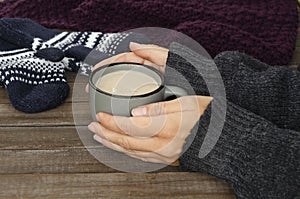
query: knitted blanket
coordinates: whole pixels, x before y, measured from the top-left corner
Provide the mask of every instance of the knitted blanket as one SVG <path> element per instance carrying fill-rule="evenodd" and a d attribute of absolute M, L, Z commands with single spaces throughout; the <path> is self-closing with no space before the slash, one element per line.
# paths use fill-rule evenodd
<path fill-rule="evenodd" d="M 0 6 L 0 17 L 15 17 L 30 18 L 41 24 L 51 28 L 55 28 L 85 31 L 117 32 L 140 27 L 163 27 L 179 31 L 188 35 L 197 41 L 213 56 L 223 51 L 230 50 L 237 50 L 249 54 L 262 61 L 272 65 L 285 65 L 289 63 L 292 57 L 296 41 L 298 22 L 297 1 L 293 0 L 256 0 L 252 1 L 230 0 L 191 0 L 187 1 L 179 0 L 72 0 L 68 1 L 30 0 L 5 0 Z"/>

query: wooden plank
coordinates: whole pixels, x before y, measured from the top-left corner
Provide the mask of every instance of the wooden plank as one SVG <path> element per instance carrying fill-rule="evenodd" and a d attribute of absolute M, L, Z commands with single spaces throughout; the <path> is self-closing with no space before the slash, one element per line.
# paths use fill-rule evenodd
<path fill-rule="evenodd" d="M 118 172 L 115 168 L 110 167 L 102 163 L 95 158 L 83 147 L 78 147 L 76 148 L 60 148 L 49 150 L 0 150 L 0 174 L 19 174 L 42 173 L 100 173 L 113 173 Z M 124 161 L 122 159 L 118 159 L 110 155 L 106 161 L 110 165 L 124 165 Z M 176 172 L 180 171 L 179 167 L 175 167 L 167 166 L 169 167 L 164 167 L 158 170 L 150 170 L 153 172 L 162 172 L 160 171 Z M 136 171 L 140 171 L 137 168 Z"/>
<path fill-rule="evenodd" d="M 0 150 L 35 150 L 37 149 L 42 150 L 62 148 L 74 148 L 83 147 L 82 141 L 80 139 L 77 133 L 76 128 L 71 126 L 72 127 L 0 127 Z"/>
<path fill-rule="evenodd" d="M 87 150 L 83 148 L 67 148 L 63 149 L 59 148 L 51 150 L 0 150 L 0 174 L 13 174 L 36 173 L 56 173 L 97 172 L 115 172 L 115 170 L 106 166 L 102 164 L 92 156 L 91 156 Z"/>
<path fill-rule="evenodd" d="M 166 199 L 170 198 L 175 199 L 179 198 L 183 199 L 193 199 L 197 198 L 206 199 L 211 199 L 215 198 L 222 199 L 233 199 L 234 195 L 231 186 L 226 183 L 204 174 L 196 173 L 176 173 L 165 173 L 153 173 L 149 174 L 137 173 L 121 173 L 99 174 L 73 174 L 23 175 L 0 175 L 0 198 L 6 199 L 17 198 L 61 198 L 65 199 L 76 198 L 89 198 L 124 199 L 141 198 L 145 199 L 162 198 Z"/>
<path fill-rule="evenodd" d="M 70 84 L 71 83 L 75 82 L 75 80 L 77 81 L 87 81 L 88 77 L 83 75 L 81 75 L 77 73 L 69 71 L 66 71 L 66 74 L 67 80 Z M 77 77 L 77 80 L 76 79 Z"/>
<path fill-rule="evenodd" d="M 80 131 L 86 137 L 81 137 L 84 143 L 89 143 L 84 146 L 77 133 L 75 127 L 0 127 L 0 173 L 58 173 L 63 172 L 67 173 L 82 172 L 111 172 L 116 170 L 108 168 L 102 164 L 91 155 L 86 148 L 94 151 L 100 149 L 103 151 L 109 152 L 106 161 L 114 165 L 125 164 L 118 156 L 113 156 L 119 153 L 110 153 L 112 152 L 93 140 L 86 127 L 82 127 L 85 131 Z M 161 170 L 164 171 L 178 171 L 180 168 L 172 167 L 166 167 Z"/>
<path fill-rule="evenodd" d="M 73 114 L 74 112 L 81 122 L 76 125 L 88 125 L 92 121 L 91 116 L 89 112 L 89 108 L 88 103 L 65 103 L 58 107 L 54 109 L 47 111 L 39 113 L 33 114 L 28 114 L 18 111 L 13 108 L 11 104 L 0 104 L 0 126 L 67 126 L 74 125 Z M 76 111 L 72 112 L 72 105 L 76 107 Z"/>
<path fill-rule="evenodd" d="M 76 83 L 69 83 L 70 87 L 70 92 L 68 98 L 67 97 L 66 102 L 87 102 L 89 101 L 88 97 L 89 97 L 85 90 L 86 88 L 87 83 L 84 81 L 76 81 Z"/>
<path fill-rule="evenodd" d="M 0 104 L 5 104 L 10 103 L 9 100 L 8 96 L 7 91 L 6 89 L 0 87 Z"/>
<path fill-rule="evenodd" d="M 84 102 L 88 101 L 88 95 L 85 91 L 85 88 L 88 83 L 88 78 L 87 76 L 79 75 L 74 74 L 76 73 L 67 72 L 67 76 L 69 85 L 71 89 L 70 88 L 70 93 L 68 99 L 67 97 L 66 102 L 72 102 L 70 101 L 77 102 Z"/>

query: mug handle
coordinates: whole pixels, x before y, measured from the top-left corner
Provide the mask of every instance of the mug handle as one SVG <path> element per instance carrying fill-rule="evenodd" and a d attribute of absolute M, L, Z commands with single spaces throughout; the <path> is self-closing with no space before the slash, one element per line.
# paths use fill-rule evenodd
<path fill-rule="evenodd" d="M 169 98 L 173 96 L 176 96 L 176 98 L 184 96 L 187 96 L 188 95 L 186 90 L 180 87 L 174 86 L 172 86 L 166 85 L 164 97 L 165 101 L 168 97 Z"/>

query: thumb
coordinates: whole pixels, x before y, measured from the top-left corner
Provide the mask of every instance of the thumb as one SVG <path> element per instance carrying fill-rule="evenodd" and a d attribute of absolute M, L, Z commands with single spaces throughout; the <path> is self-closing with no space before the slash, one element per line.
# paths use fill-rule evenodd
<path fill-rule="evenodd" d="M 178 99 L 174 99 L 176 100 L 164 101 L 158 102 L 141 106 L 133 109 L 132 111 L 132 115 L 135 116 L 155 116 L 179 112 L 183 111 L 181 104 L 181 101 Z"/>
<path fill-rule="evenodd" d="M 185 96 L 173 100 L 167 101 L 163 101 L 145 105 L 138 107 L 134 108 L 131 112 L 133 116 L 154 116 L 168 114 L 179 112 L 196 112 L 201 116 L 211 102 L 213 98 L 209 96 Z"/>
<path fill-rule="evenodd" d="M 130 50 L 136 54 L 138 56 L 153 63 L 158 65 L 165 66 L 167 61 L 168 53 L 169 50 L 165 48 L 155 45 L 145 44 L 141 44 L 133 42 L 130 42 L 130 47 L 129 45 Z"/>

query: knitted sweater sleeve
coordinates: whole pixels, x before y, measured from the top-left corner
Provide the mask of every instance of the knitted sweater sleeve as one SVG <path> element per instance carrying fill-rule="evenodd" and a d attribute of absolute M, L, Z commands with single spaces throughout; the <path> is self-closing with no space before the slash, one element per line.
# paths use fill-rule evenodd
<path fill-rule="evenodd" d="M 255 114 L 228 101 L 224 126 L 217 142 L 211 151 L 204 157 L 199 157 L 199 153 L 201 146 L 205 140 L 212 112 L 220 113 L 224 110 L 221 108 L 209 106 L 200 119 L 198 129 L 191 145 L 180 158 L 181 169 L 185 171 L 204 172 L 227 181 L 233 185 L 235 192 L 237 198 L 293 198 L 299 195 L 300 179 L 300 162 L 299 158 L 300 138 L 300 133 L 296 131 L 279 128 L 275 125 L 262 117 Z M 198 73 L 190 63 L 176 53 L 184 54 L 186 59 L 189 55 L 195 55 L 188 49 L 179 45 L 172 45 L 170 49 L 167 65 L 180 72 L 190 83 L 198 95 L 205 95 L 208 93 L 203 80 Z M 199 65 L 204 61 L 198 59 Z M 191 57 L 195 65 L 195 57 Z"/>
<path fill-rule="evenodd" d="M 299 70 L 292 70 L 285 66 L 271 66 L 256 59 L 248 55 L 234 51 L 221 52 L 213 59 L 223 79 L 226 90 L 226 98 L 237 105 L 265 118 L 275 124 L 280 128 L 289 129 L 300 131 L 300 125 L 298 121 L 300 120 L 300 74 Z"/>

